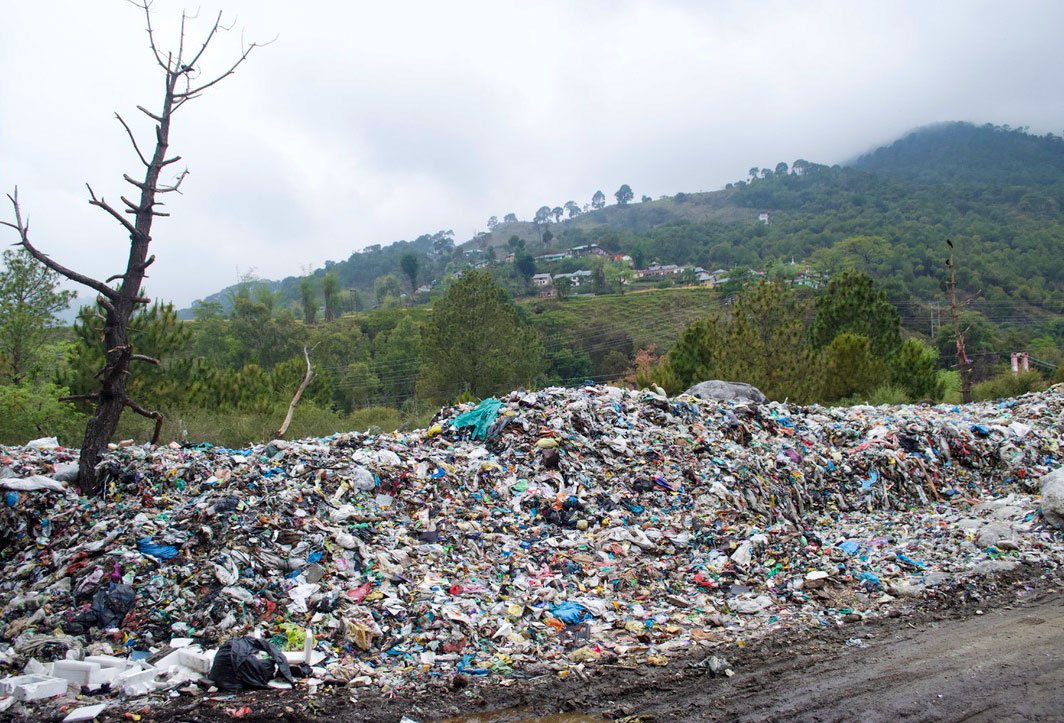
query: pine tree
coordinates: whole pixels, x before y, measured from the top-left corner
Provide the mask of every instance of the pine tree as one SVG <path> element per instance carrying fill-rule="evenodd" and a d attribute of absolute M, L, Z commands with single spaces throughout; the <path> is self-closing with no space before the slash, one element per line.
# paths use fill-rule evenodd
<path fill-rule="evenodd" d="M 466 273 L 450 287 L 446 295 L 434 304 L 430 321 L 425 325 L 422 373 L 418 383 L 419 392 L 433 401 L 447 402 L 464 393 L 482 397 L 530 384 L 546 367 L 544 350 L 535 332 L 522 322 L 515 304 L 497 284 L 491 274 L 485 271 L 472 271 Z"/>
<path fill-rule="evenodd" d="M 885 292 L 879 288 L 868 274 L 855 270 L 848 270 L 832 277 L 825 291 L 816 299 L 816 315 L 810 329 L 810 337 L 814 347 L 821 349 L 829 345 L 838 334 L 845 332 L 865 336 L 870 340 L 872 354 L 885 361 L 894 354 L 900 343 L 900 317 L 896 308 L 887 300 Z"/>

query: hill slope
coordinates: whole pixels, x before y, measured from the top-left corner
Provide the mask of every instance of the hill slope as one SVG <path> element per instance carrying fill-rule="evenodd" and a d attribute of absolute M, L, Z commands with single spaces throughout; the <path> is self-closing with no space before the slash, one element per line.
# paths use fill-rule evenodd
<path fill-rule="evenodd" d="M 949 122 L 917 129 L 891 144 L 878 148 L 848 164 L 857 169 L 925 183 L 972 183 L 1033 186 L 1059 184 L 1064 178 L 1064 139 L 1054 135 L 1038 136 L 1029 134 L 1021 129 L 957 122 Z"/>
<path fill-rule="evenodd" d="M 437 244 L 439 233 L 358 252 L 330 267 L 344 288 L 355 288 L 372 303 L 373 281 L 383 274 L 399 274 L 399 258 L 413 252 L 422 262 L 421 280 L 437 279 L 492 250 L 500 258 L 508 252 L 507 241 L 515 234 L 533 255 L 590 243 L 653 262 L 700 265 L 709 268 L 764 267 L 783 260 L 811 261 L 828 273 L 849 264 L 860 266 L 889 286 L 893 300 L 940 299 L 946 237 L 952 238 L 960 250 L 960 286 L 995 302 L 1031 302 L 1059 307 L 1064 290 L 1064 162 L 1064 141 L 1054 136 L 1034 136 L 1019 130 L 952 122 L 919 129 L 842 167 L 796 161 L 784 174 L 765 169 L 757 179 L 740 180 L 717 192 L 685 194 L 623 206 L 614 205 L 544 226 L 521 222 L 498 225 L 492 232 L 460 245 L 453 256 Z M 297 303 L 299 278 L 269 283 L 286 305 Z M 541 240 L 548 227 L 554 239 L 548 245 Z M 769 225 L 757 222 L 761 212 L 769 213 Z M 222 292 L 209 298 L 225 300 Z"/>

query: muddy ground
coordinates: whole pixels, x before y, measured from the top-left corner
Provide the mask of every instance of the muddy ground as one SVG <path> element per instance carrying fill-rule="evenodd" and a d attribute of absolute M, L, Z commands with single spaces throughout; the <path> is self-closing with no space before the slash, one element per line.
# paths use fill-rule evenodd
<path fill-rule="evenodd" d="M 1064 720 L 1064 581 L 1058 574 L 1046 575 L 1042 570 L 1027 570 L 988 585 L 974 586 L 917 602 L 889 617 L 835 627 L 778 634 L 742 649 L 731 643 L 672 660 L 666 668 L 600 665 L 589 669 L 586 678 L 546 676 L 502 684 L 465 685 L 466 680 L 439 682 L 436 687 L 410 697 L 384 698 L 361 689 L 323 688 L 312 698 L 300 692 L 248 692 L 223 700 L 182 696 L 165 705 L 142 710 L 144 720 L 187 721 L 232 720 L 236 712 L 242 721 L 399 721 L 404 715 L 418 721 L 449 720 L 455 723 L 506 723 L 541 720 L 563 723 L 624 719 L 631 721 L 753 720 L 971 721 Z M 734 676 L 714 675 L 694 665 L 711 652 L 727 658 Z M 116 711 L 109 715 L 114 720 L 128 720 Z"/>

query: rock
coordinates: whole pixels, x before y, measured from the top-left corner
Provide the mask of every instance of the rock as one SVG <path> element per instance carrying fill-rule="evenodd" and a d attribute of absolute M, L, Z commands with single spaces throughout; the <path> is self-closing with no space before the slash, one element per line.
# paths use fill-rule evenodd
<path fill-rule="evenodd" d="M 1040 508 L 1043 516 L 1048 523 L 1059 529 L 1064 529 L 1064 466 L 1042 477 L 1039 481 L 1042 498 Z"/>
<path fill-rule="evenodd" d="M 895 583 L 890 587 L 891 593 L 897 597 L 919 597 L 924 594 L 925 586 L 920 583 L 902 580 Z"/>
<path fill-rule="evenodd" d="M 970 572 L 973 575 L 981 575 L 994 574 L 1012 571 L 1019 566 L 1019 562 L 1014 560 L 996 559 L 989 559 L 979 562 L 971 567 Z"/>
<path fill-rule="evenodd" d="M 829 576 L 827 572 L 819 570 L 815 570 L 807 573 L 803 582 L 803 588 L 808 589 L 816 589 L 824 586 L 826 583 Z"/>
<path fill-rule="evenodd" d="M 728 601 L 728 605 L 734 612 L 742 614 L 755 614 L 771 606 L 773 601 L 767 596 L 761 595 L 751 599 L 749 598 L 734 598 Z"/>
<path fill-rule="evenodd" d="M 702 382 L 693 386 L 684 392 L 686 394 L 707 400 L 728 400 L 737 399 L 762 404 L 768 401 L 764 394 L 760 390 L 747 383 L 712 380 Z"/>
<path fill-rule="evenodd" d="M 984 548 L 998 545 L 999 541 L 1009 539 L 1013 537 L 1013 531 L 1009 525 L 998 522 L 988 522 L 976 531 L 975 536 L 976 542 L 979 547 Z"/>

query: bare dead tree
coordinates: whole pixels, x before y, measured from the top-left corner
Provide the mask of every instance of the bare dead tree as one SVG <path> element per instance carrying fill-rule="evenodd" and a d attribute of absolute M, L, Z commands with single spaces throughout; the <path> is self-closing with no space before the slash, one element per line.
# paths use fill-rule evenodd
<path fill-rule="evenodd" d="M 180 156 L 168 156 L 172 117 L 183 106 L 234 73 L 262 43 L 243 44 L 236 60 L 217 75 L 205 76 L 200 67 L 201 59 L 218 34 L 231 29 L 223 24 L 220 12 L 198 46 L 186 48 L 186 22 L 195 17 L 182 13 L 177 51 L 160 51 L 152 24 L 151 0 L 129 0 L 145 14 L 150 51 L 164 78 L 164 94 L 160 109 L 154 112 L 138 105 L 137 109 L 154 123 L 154 150 L 149 156 L 144 154 L 130 125 L 116 112 L 116 118 L 123 128 L 144 171 L 139 180 L 125 173 L 122 178 L 140 192 L 137 202 L 120 195 L 124 208 L 120 211 L 87 185 L 90 205 L 100 208 L 129 233 L 130 245 L 124 272 L 101 281 L 67 268 L 36 248 L 30 241 L 28 218 L 23 218 L 17 188 L 8 197 L 14 209 L 14 222 L 0 222 L 16 231 L 21 245 L 37 260 L 70 280 L 95 290 L 98 294 L 96 301 L 105 314 L 103 337 L 106 365 L 96 374 L 101 386 L 96 394 L 80 396 L 97 404 L 86 428 L 79 461 L 79 485 L 85 494 L 99 494 L 104 486 L 96 473 L 100 457 L 114 431 L 125 407 L 156 421 L 153 443 L 157 441 L 162 423 L 162 413 L 148 410 L 128 397 L 126 391 L 131 362 L 160 363 L 156 359 L 134 352 L 129 335 L 129 320 L 139 305 L 150 303 L 141 293 L 146 271 L 156 258 L 148 254 L 154 218 L 170 215 L 158 209 L 165 204 L 158 197 L 168 193 L 178 193 L 189 171 L 185 168 L 166 183 L 160 180 L 164 170 L 181 160 Z"/>
<path fill-rule="evenodd" d="M 304 345 L 304 353 L 306 364 L 306 372 L 291 401 L 284 420 L 276 434 L 276 438 L 282 439 L 287 431 L 293 418 L 294 412 L 302 396 L 314 377 L 309 354 L 310 350 Z"/>
<path fill-rule="evenodd" d="M 971 360 L 966 353 L 965 336 L 969 328 L 961 329 L 960 320 L 960 305 L 957 298 L 956 277 L 956 268 L 954 260 L 954 246 L 951 240 L 947 238 L 946 242 L 950 250 L 946 264 L 949 271 L 949 277 L 947 283 L 947 289 L 949 297 L 951 321 L 953 325 L 956 350 L 956 365 L 960 374 L 962 401 L 966 403 L 972 402 L 972 384 L 973 366 Z"/>

